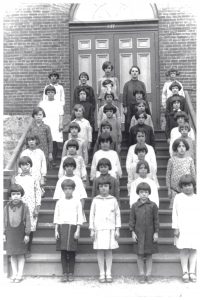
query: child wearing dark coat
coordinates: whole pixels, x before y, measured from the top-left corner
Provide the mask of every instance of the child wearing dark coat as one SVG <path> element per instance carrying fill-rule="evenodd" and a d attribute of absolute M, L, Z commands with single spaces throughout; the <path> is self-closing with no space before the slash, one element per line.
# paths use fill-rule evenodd
<path fill-rule="evenodd" d="M 152 283 L 151 273 L 152 271 L 152 254 L 158 252 L 158 246 L 157 246 L 159 226 L 158 209 L 157 205 L 153 202 L 149 200 L 149 194 L 151 194 L 151 189 L 148 183 L 142 182 L 136 187 L 136 193 L 138 194 L 138 198 L 137 202 L 133 204 L 131 208 L 130 215 L 129 227 L 132 233 L 132 238 L 134 243 L 136 244 L 134 248 L 137 254 L 137 261 L 139 273 L 139 279 L 140 283 L 145 283 L 145 279 L 148 283 Z M 145 273 L 145 260 L 146 262 L 146 276 Z"/>
<path fill-rule="evenodd" d="M 29 237 L 31 229 L 30 213 L 28 207 L 22 200 L 24 194 L 24 190 L 21 185 L 13 184 L 10 189 L 10 197 L 11 197 L 9 201 L 4 208 L 4 233 L 3 238 L 6 244 L 6 251 L 7 255 L 11 256 L 11 263 L 12 273 L 11 282 L 18 283 L 22 281 L 23 272 L 25 261 L 25 255 L 27 252 L 27 244 L 29 241 Z"/>
<path fill-rule="evenodd" d="M 56 250 L 61 252 L 61 262 L 63 271 L 63 275 L 61 281 L 64 282 L 69 281 L 73 281 L 74 278 L 75 256 L 77 248 L 77 241 L 80 235 L 80 227 L 83 223 L 82 212 L 82 208 L 81 203 L 79 198 L 74 197 L 73 193 L 75 188 L 75 182 L 70 179 L 66 179 L 61 183 L 61 187 L 64 193 L 65 197 L 59 199 L 56 204 L 54 215 L 55 232 L 56 244 Z"/>

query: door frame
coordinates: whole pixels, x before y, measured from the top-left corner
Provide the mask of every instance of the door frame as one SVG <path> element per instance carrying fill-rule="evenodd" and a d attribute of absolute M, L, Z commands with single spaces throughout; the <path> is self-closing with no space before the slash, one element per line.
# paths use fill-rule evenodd
<path fill-rule="evenodd" d="M 160 84 L 159 61 L 159 51 L 158 28 L 158 19 L 151 20 L 130 21 L 104 22 L 106 21 L 98 22 L 69 22 L 69 27 L 70 49 L 70 75 L 71 73 L 70 80 L 70 88 L 71 100 L 73 96 L 73 86 L 72 82 L 74 82 L 74 71 L 73 67 L 75 62 L 74 63 L 74 58 L 73 39 L 74 35 L 79 34 L 92 34 L 99 33 L 103 34 L 110 33 L 117 33 L 138 32 L 149 31 L 154 33 L 154 37 L 155 61 L 155 81 L 156 85 L 155 87 L 156 103 L 155 107 L 156 111 L 156 117 L 154 125 L 155 129 L 160 129 Z M 72 108 L 72 100 L 69 107 Z"/>

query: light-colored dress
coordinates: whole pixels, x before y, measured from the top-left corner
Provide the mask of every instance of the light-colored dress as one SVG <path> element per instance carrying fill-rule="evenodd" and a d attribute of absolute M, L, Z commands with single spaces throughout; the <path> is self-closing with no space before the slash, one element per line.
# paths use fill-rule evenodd
<path fill-rule="evenodd" d="M 25 156 L 27 156 L 31 158 L 33 165 L 31 169 L 31 173 L 33 177 L 40 181 L 42 176 L 43 177 L 46 176 L 47 172 L 46 158 L 45 157 L 44 152 L 40 149 L 37 148 L 33 150 L 32 150 L 28 148 L 21 153 L 20 157 Z M 20 168 L 19 170 L 21 170 Z"/>
<path fill-rule="evenodd" d="M 103 77 L 99 79 L 98 84 L 98 92 L 97 90 L 98 95 L 98 99 L 103 101 L 104 103 L 104 97 L 106 92 L 109 93 L 111 93 L 111 91 L 114 95 L 114 100 L 119 100 L 119 82 L 117 78 L 118 77 L 107 77 L 103 76 Z M 103 82 L 106 80 L 111 80 L 113 84 L 113 86 L 107 85 L 109 86 L 103 86 Z"/>
<path fill-rule="evenodd" d="M 76 168 L 73 173 L 78 176 L 84 181 L 88 180 L 87 179 L 87 173 L 85 164 L 82 156 L 78 155 L 73 155 L 75 156 L 69 155 L 62 157 L 61 163 L 60 165 L 58 174 L 58 178 L 62 178 L 60 177 L 64 176 L 65 172 L 63 168 L 63 164 L 64 160 L 68 157 L 73 157 L 76 163 Z"/>
<path fill-rule="evenodd" d="M 130 188 L 130 207 L 131 207 L 133 203 L 137 202 L 138 198 L 139 200 L 139 196 L 136 192 L 137 186 L 142 182 L 148 183 L 149 184 L 151 189 L 151 193 L 148 197 L 152 202 L 156 203 L 156 204 L 159 208 L 159 200 L 158 189 L 156 183 L 152 179 L 145 177 L 147 178 L 143 178 L 139 177 L 131 183 Z"/>
<path fill-rule="evenodd" d="M 73 138 L 70 138 L 66 141 L 65 141 L 62 152 L 62 157 L 66 156 L 67 155 L 67 151 L 66 147 L 69 140 L 74 139 L 78 142 L 79 146 L 79 149 L 77 150 L 77 154 L 83 157 L 85 164 L 86 166 L 88 163 L 88 154 L 87 145 L 84 140 L 84 139 L 78 137 L 76 138 L 71 137 Z"/>
<path fill-rule="evenodd" d="M 104 107 L 106 104 L 102 106 L 101 106 L 98 111 L 97 118 L 97 122 L 98 128 L 100 128 L 101 122 L 107 119 L 107 117 L 105 113 L 103 111 Z M 116 107 L 116 112 L 117 113 L 113 114 L 113 118 L 116 118 L 121 126 L 121 118 L 119 108 L 114 104 L 114 100 L 112 104 L 113 105 Z"/>
<path fill-rule="evenodd" d="M 162 104 L 165 109 L 166 107 L 166 103 L 167 99 L 173 95 L 172 91 L 169 88 L 173 81 L 169 80 L 165 82 L 163 87 L 162 94 Z M 184 97 L 185 97 L 185 93 L 184 93 L 182 84 L 177 80 L 175 80 L 176 82 L 180 84 L 181 88 L 181 89 L 178 94 Z"/>
<path fill-rule="evenodd" d="M 64 115 L 64 112 L 62 103 L 55 99 L 51 101 L 47 100 L 45 100 L 41 101 L 38 106 L 42 108 L 45 111 L 46 117 L 43 119 L 45 124 L 46 124 L 50 127 L 53 141 L 59 142 L 63 142 L 63 138 L 62 131 L 59 131 L 59 118 Z"/>
<path fill-rule="evenodd" d="M 84 118 L 80 119 L 82 120 L 76 119 L 75 119 L 71 122 L 74 122 L 78 123 L 81 129 L 79 133 L 78 132 L 78 137 L 84 140 L 86 144 L 91 143 L 92 141 L 92 128 L 89 122 L 89 121 Z M 71 137 L 71 133 L 69 133 L 69 140 Z"/>
<path fill-rule="evenodd" d="M 175 196 L 174 201 L 172 215 L 172 229 L 179 229 L 180 233 L 179 238 L 175 237 L 175 244 L 178 249 L 197 249 L 199 242 L 199 221 L 200 202 L 196 194 L 191 195 L 187 195 L 183 193 L 180 193 Z"/>
<path fill-rule="evenodd" d="M 47 86 L 51 85 L 52 86 L 56 89 L 56 93 L 54 97 L 56 101 L 58 101 L 63 107 L 65 104 L 65 96 L 64 89 L 62 85 L 58 83 L 54 84 L 50 83 L 49 85 L 45 86 L 43 94 L 43 100 L 48 100 L 48 96 L 45 94 L 45 90 Z"/>
<path fill-rule="evenodd" d="M 92 160 L 90 177 L 92 181 L 95 177 L 99 177 L 100 176 L 100 172 L 96 170 L 98 162 L 101 158 L 106 158 L 110 160 L 112 169 L 110 171 L 109 169 L 109 174 L 114 177 L 118 179 L 119 178 L 122 176 L 122 171 L 119 159 L 119 157 L 116 151 L 112 150 L 105 151 L 101 149 L 96 152 L 95 152 Z"/>
<path fill-rule="evenodd" d="M 41 191 L 40 187 L 39 182 L 38 180 L 34 179 L 34 177 L 30 175 L 24 175 L 20 174 L 15 177 L 15 183 L 20 185 L 23 187 L 24 191 L 25 192 L 23 198 L 22 196 L 22 200 L 28 207 L 30 212 L 31 230 L 32 231 L 36 231 L 37 220 L 38 218 L 33 216 L 34 210 L 36 207 L 41 205 Z"/>
<path fill-rule="evenodd" d="M 110 195 L 106 197 L 102 197 L 100 194 L 93 199 L 91 206 L 90 212 L 89 229 L 95 231 L 95 239 L 93 243 L 93 249 L 115 249 L 119 247 L 117 242 L 115 238 L 115 229 L 121 227 L 121 223 L 120 210 L 116 198 Z"/>

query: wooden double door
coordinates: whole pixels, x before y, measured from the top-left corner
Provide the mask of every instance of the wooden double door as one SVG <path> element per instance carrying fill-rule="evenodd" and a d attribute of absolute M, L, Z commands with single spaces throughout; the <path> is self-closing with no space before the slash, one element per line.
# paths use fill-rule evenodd
<path fill-rule="evenodd" d="M 84 71 L 89 74 L 89 80 L 88 84 L 92 86 L 97 94 L 97 85 L 98 81 L 104 74 L 102 67 L 103 61 L 111 61 L 114 66 L 113 75 L 118 78 L 120 85 L 120 97 L 122 100 L 123 88 L 125 83 L 130 80 L 129 71 L 132 65 L 138 65 L 141 71 L 139 79 L 145 83 L 147 91 L 147 97 L 151 108 L 154 125 L 157 129 L 159 126 L 160 100 L 159 95 L 158 57 L 157 32 L 148 30 L 144 31 L 129 30 L 128 32 L 107 31 L 105 29 L 103 34 L 99 32 L 85 32 L 81 33 L 77 32 L 71 34 L 71 62 L 71 94 L 79 82 L 78 78 L 80 73 Z"/>

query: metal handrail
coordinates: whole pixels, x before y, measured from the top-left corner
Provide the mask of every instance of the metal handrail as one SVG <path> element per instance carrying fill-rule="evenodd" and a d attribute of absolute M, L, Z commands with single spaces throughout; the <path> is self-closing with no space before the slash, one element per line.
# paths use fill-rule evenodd
<path fill-rule="evenodd" d="M 14 169 L 15 169 L 15 164 L 18 158 L 24 144 L 25 139 L 28 131 L 29 130 L 31 125 L 33 121 L 31 118 L 24 132 L 19 140 L 17 145 L 11 157 L 4 170 L 5 171 L 10 171 Z"/>
<path fill-rule="evenodd" d="M 189 115 L 190 120 L 191 124 L 191 125 L 195 133 L 196 133 L 196 114 L 194 109 L 193 106 L 191 99 L 187 90 L 185 90 L 185 98 L 187 103 Z"/>

